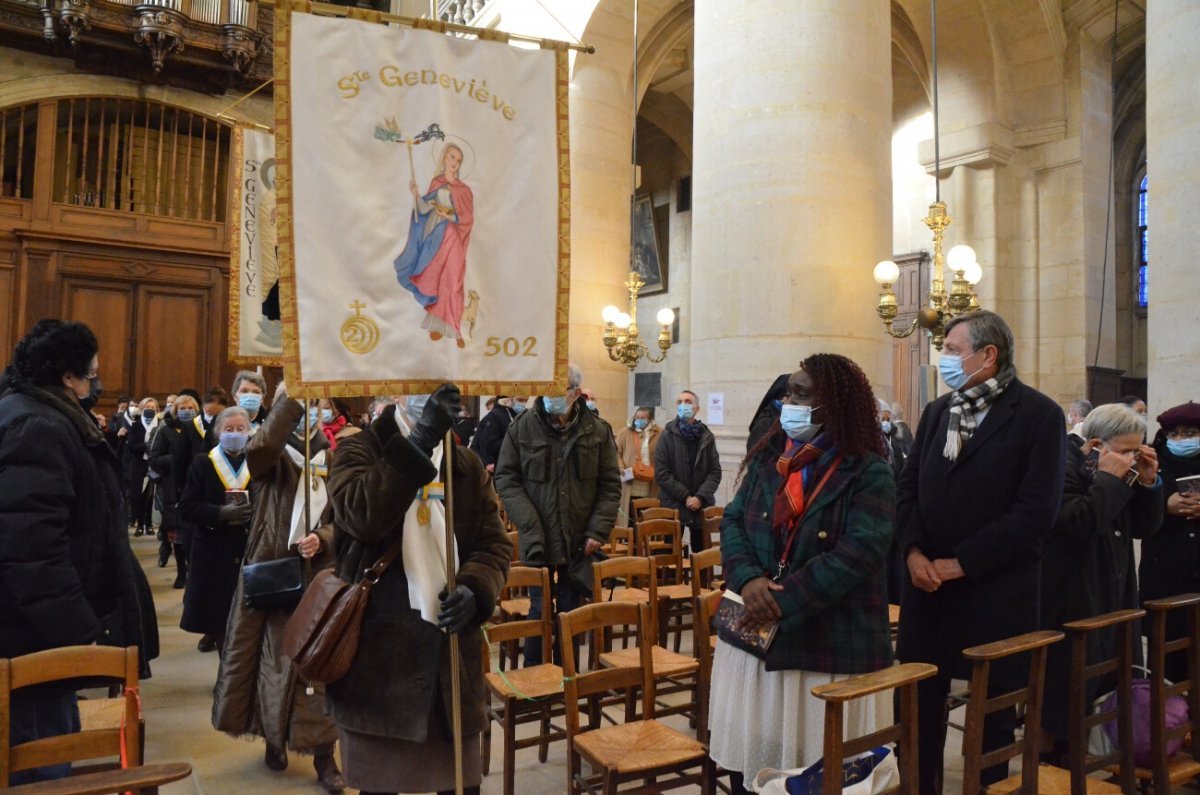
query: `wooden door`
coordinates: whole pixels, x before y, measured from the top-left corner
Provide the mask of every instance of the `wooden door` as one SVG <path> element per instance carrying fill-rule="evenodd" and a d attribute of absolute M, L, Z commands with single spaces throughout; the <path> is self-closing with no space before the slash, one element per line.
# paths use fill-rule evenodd
<path fill-rule="evenodd" d="M 113 397 L 121 394 L 134 395 L 134 366 L 137 346 L 129 338 L 134 318 L 135 304 L 135 285 L 107 280 L 102 281 L 72 276 L 62 279 L 62 319 L 84 322 L 94 333 L 99 343 L 98 368 L 106 397 Z"/>
<path fill-rule="evenodd" d="M 201 391 L 206 388 L 205 379 L 212 340 L 204 330 L 209 327 L 209 290 L 152 284 L 137 287 L 135 348 L 139 351 L 134 363 L 135 381 L 145 393 L 161 398 L 187 387 L 197 388 Z"/>

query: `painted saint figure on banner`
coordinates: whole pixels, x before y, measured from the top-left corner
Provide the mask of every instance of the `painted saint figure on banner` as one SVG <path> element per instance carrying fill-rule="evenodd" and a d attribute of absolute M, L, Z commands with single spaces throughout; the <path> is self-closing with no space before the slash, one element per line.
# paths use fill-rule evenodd
<path fill-rule="evenodd" d="M 414 178 L 409 183 L 414 205 L 406 246 L 393 263 L 399 284 L 410 292 L 427 313 L 421 327 L 429 332 L 430 339 L 436 341 L 446 337 L 455 339 L 460 349 L 465 346 L 462 332 L 467 254 L 474 219 L 473 192 L 460 177 L 464 159 L 464 149 L 456 143 L 446 143 L 441 152 L 440 170 L 422 195 Z"/>

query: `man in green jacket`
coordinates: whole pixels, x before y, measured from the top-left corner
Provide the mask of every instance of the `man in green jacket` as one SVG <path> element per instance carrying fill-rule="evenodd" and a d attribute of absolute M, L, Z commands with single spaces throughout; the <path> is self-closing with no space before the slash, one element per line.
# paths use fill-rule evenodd
<path fill-rule="evenodd" d="M 591 566 L 600 547 L 607 542 L 617 517 L 621 486 L 616 450 L 610 426 L 588 409 L 581 395 L 582 373 L 574 364 L 568 366 L 568 388 L 562 397 L 543 397 L 511 423 L 504 439 L 494 473 L 496 487 L 510 520 L 518 527 L 520 559 L 523 565 L 550 568 L 557 611 L 572 611 L 593 594 Z M 526 666 L 542 663 L 541 639 L 528 639 L 525 648 Z M 531 619 L 541 618 L 540 593 L 531 593 Z M 557 643 L 553 660 L 560 661 Z"/>

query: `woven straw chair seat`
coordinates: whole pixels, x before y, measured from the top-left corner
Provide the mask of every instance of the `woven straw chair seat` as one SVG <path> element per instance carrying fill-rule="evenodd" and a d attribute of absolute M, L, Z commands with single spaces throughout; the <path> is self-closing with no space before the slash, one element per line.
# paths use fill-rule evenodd
<path fill-rule="evenodd" d="M 591 764 L 620 773 L 633 773 L 654 768 L 682 763 L 703 757 L 706 752 L 702 744 L 654 720 L 621 724 L 583 733 L 574 738 L 575 747 Z"/>
<path fill-rule="evenodd" d="M 1071 791 L 1070 771 L 1057 767 L 1043 764 L 1038 768 L 1038 795 L 1068 795 Z M 1112 782 L 1090 777 L 1085 781 L 1086 791 L 1090 795 L 1119 795 L 1122 791 L 1120 786 Z M 1018 774 L 987 788 L 988 795 L 1008 795 L 1019 790 L 1022 783 L 1022 776 Z"/>
<path fill-rule="evenodd" d="M 514 696 L 518 698 L 539 698 L 563 693 L 563 671 L 560 666 L 551 664 L 542 664 L 535 666 L 510 670 L 502 676 L 495 672 L 489 672 L 484 676 L 490 690 L 499 697 Z M 509 682 L 503 681 L 506 676 Z"/>
<path fill-rule="evenodd" d="M 88 731 L 106 729 L 119 729 L 125 720 L 125 696 L 121 696 L 113 698 L 86 699 L 78 701 L 78 706 L 82 731 Z"/>
<path fill-rule="evenodd" d="M 639 588 L 620 588 L 615 590 L 602 589 L 601 595 L 603 601 L 631 602 L 638 603 L 648 603 L 649 597 L 649 591 Z"/>
<path fill-rule="evenodd" d="M 1188 781 L 1200 775 L 1200 763 L 1193 759 L 1189 753 L 1181 751 L 1168 758 L 1168 778 L 1172 785 Z M 1136 767 L 1135 772 L 1136 779 L 1149 781 L 1153 779 L 1153 771 L 1148 768 Z"/>
<path fill-rule="evenodd" d="M 888 616 L 889 624 L 893 626 L 898 625 L 900 618 L 901 607 L 897 604 L 888 604 Z"/>
<path fill-rule="evenodd" d="M 654 676 L 659 678 L 696 672 L 699 667 L 699 661 L 692 657 L 676 653 L 655 644 L 652 648 L 652 664 Z M 640 650 L 635 647 L 601 653 L 599 660 L 602 666 L 610 668 L 641 667 Z"/>
<path fill-rule="evenodd" d="M 502 600 L 500 603 L 501 612 L 506 615 L 513 616 L 528 616 L 531 602 L 529 598 L 513 598 L 515 599 Z"/>

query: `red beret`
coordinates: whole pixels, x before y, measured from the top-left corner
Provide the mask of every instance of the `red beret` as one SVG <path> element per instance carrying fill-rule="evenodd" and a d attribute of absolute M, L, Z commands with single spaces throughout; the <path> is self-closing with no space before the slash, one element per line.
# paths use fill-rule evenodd
<path fill-rule="evenodd" d="M 1157 417 L 1157 421 L 1166 431 L 1181 426 L 1191 426 L 1200 427 L 1200 404 L 1191 401 L 1187 403 L 1178 405 L 1164 412 Z"/>

